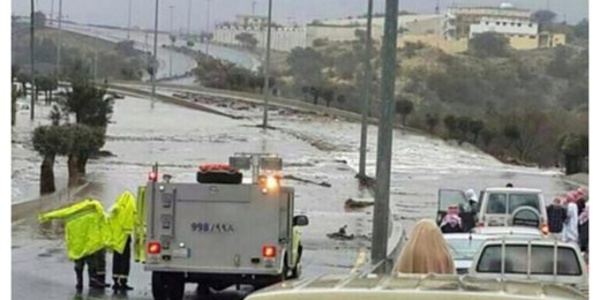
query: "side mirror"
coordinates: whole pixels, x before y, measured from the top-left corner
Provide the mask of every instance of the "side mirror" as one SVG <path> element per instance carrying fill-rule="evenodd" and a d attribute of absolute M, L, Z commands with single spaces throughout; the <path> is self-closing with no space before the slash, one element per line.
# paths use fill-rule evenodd
<path fill-rule="evenodd" d="M 307 217 L 303 215 L 298 215 L 300 216 L 295 216 L 293 219 L 293 226 L 307 226 L 309 223 L 309 221 Z"/>

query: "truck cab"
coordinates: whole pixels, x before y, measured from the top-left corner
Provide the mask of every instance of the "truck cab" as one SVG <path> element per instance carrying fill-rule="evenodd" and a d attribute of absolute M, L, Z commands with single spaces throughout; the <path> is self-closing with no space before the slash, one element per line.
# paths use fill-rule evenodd
<path fill-rule="evenodd" d="M 523 226 L 538 227 L 544 234 L 548 232 L 547 222 L 548 222 L 546 207 L 544 197 L 542 191 L 538 189 L 518 188 L 487 188 L 481 193 L 478 217 L 479 219 L 478 225 L 486 227 L 491 226 Z"/>
<path fill-rule="evenodd" d="M 283 186 L 279 174 L 282 159 L 275 155 L 259 154 L 236 154 L 227 165 L 202 166 L 198 172 L 197 183 L 175 183 L 167 174 L 163 181 L 158 181 L 158 170 L 156 166 L 150 174 L 150 179 L 144 190 L 146 224 L 145 243 L 145 270 L 152 272 L 152 292 L 155 299 L 182 300 L 185 283 L 198 283 L 198 292 L 224 289 L 232 285 L 247 284 L 258 289 L 290 278 L 299 277 L 300 271 L 301 246 L 299 227 L 309 224 L 306 216 L 294 216 L 294 188 Z M 252 181 L 243 183 L 241 169 L 252 169 Z"/>

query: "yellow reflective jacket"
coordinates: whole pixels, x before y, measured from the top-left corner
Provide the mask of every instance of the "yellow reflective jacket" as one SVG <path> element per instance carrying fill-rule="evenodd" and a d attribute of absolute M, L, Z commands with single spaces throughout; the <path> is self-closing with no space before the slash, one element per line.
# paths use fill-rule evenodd
<path fill-rule="evenodd" d="M 112 250 L 122 254 L 124 250 L 127 239 L 132 233 L 134 229 L 136 212 L 135 202 L 135 198 L 131 192 L 125 190 L 117 199 L 111 207 L 109 211 L 109 220 L 111 231 L 111 239 L 109 245 Z"/>
<path fill-rule="evenodd" d="M 44 213 L 38 216 L 39 222 L 45 222 L 54 219 L 60 219 L 64 221 L 65 225 L 65 239 L 67 254 L 70 260 L 75 260 L 90 255 L 106 247 L 107 243 L 110 238 L 110 232 L 108 226 L 108 220 L 101 203 L 93 199 L 86 199 L 68 206 Z"/>

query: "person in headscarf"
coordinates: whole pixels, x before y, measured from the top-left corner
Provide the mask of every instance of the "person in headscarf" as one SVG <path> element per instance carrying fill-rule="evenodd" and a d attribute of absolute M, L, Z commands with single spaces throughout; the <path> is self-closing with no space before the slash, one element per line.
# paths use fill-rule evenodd
<path fill-rule="evenodd" d="M 555 197 L 552 204 L 548 205 L 546 209 L 548 218 L 548 228 L 551 235 L 558 239 L 561 239 L 561 235 L 567 216 L 567 210 L 565 206 L 561 204 L 562 200 L 560 197 Z"/>
<path fill-rule="evenodd" d="M 457 205 L 450 205 L 447 210 L 447 212 L 442 221 L 440 226 L 442 233 L 458 233 L 463 232 L 462 220 L 459 216 L 459 209 Z"/>
<path fill-rule="evenodd" d="M 567 217 L 564 224 L 562 234 L 562 238 L 564 242 L 574 243 L 579 244 L 579 239 L 578 228 L 579 220 L 577 212 L 577 206 L 575 202 L 576 197 L 574 193 L 567 193 Z"/>
<path fill-rule="evenodd" d="M 469 205 L 469 209 L 459 213 L 460 218 L 462 221 L 463 228 L 465 232 L 469 232 L 473 228 L 475 227 L 476 223 L 476 218 L 479 209 L 478 204 L 478 197 L 476 193 L 473 189 L 465 190 L 465 194 L 468 200 Z"/>
<path fill-rule="evenodd" d="M 578 219 L 579 223 L 579 233 L 580 245 L 581 251 L 587 255 L 589 255 L 588 247 L 589 243 L 589 203 L 585 208 L 583 212 L 580 214 Z"/>

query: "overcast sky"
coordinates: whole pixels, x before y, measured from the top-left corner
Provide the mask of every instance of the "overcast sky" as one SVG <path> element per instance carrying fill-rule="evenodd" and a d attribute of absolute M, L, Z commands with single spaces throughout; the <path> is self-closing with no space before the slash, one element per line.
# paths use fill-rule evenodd
<path fill-rule="evenodd" d="M 442 10 L 453 3 L 463 5 L 498 5 L 502 2 L 509 2 L 517 7 L 535 10 L 545 8 L 549 3 L 550 9 L 558 14 L 558 20 L 562 21 L 565 17 L 569 23 L 575 23 L 588 16 L 588 0 L 456 0 L 400 0 L 400 9 L 421 13 L 433 13 L 438 1 Z M 366 13 L 367 0 L 273 0 L 273 17 L 276 22 L 284 23 L 288 21 L 307 22 L 315 19 L 344 17 Z M 63 0 L 63 14 L 71 20 L 79 22 L 123 26 L 127 24 L 128 0 Z M 252 0 L 210 0 L 210 15 L 211 23 L 230 20 L 238 14 L 252 14 Z M 169 6 L 173 4 L 173 25 L 175 29 L 187 28 L 188 6 L 190 0 L 160 0 L 160 15 L 159 26 L 166 31 L 169 27 Z M 132 24 L 142 27 L 153 27 L 154 10 L 155 0 L 132 0 Z M 201 30 L 206 28 L 207 15 L 207 0 L 191 0 L 191 27 L 195 30 Z M 41 10 L 50 15 L 52 2 L 54 2 L 54 14 L 57 15 L 59 0 L 34 0 L 37 6 L 36 10 Z M 12 0 L 12 9 L 14 14 L 21 15 L 28 14 L 30 7 L 30 1 L 20 0 Z M 268 0 L 256 0 L 256 14 L 266 14 Z M 376 12 L 382 12 L 384 7 L 384 0 L 374 0 Z"/>

